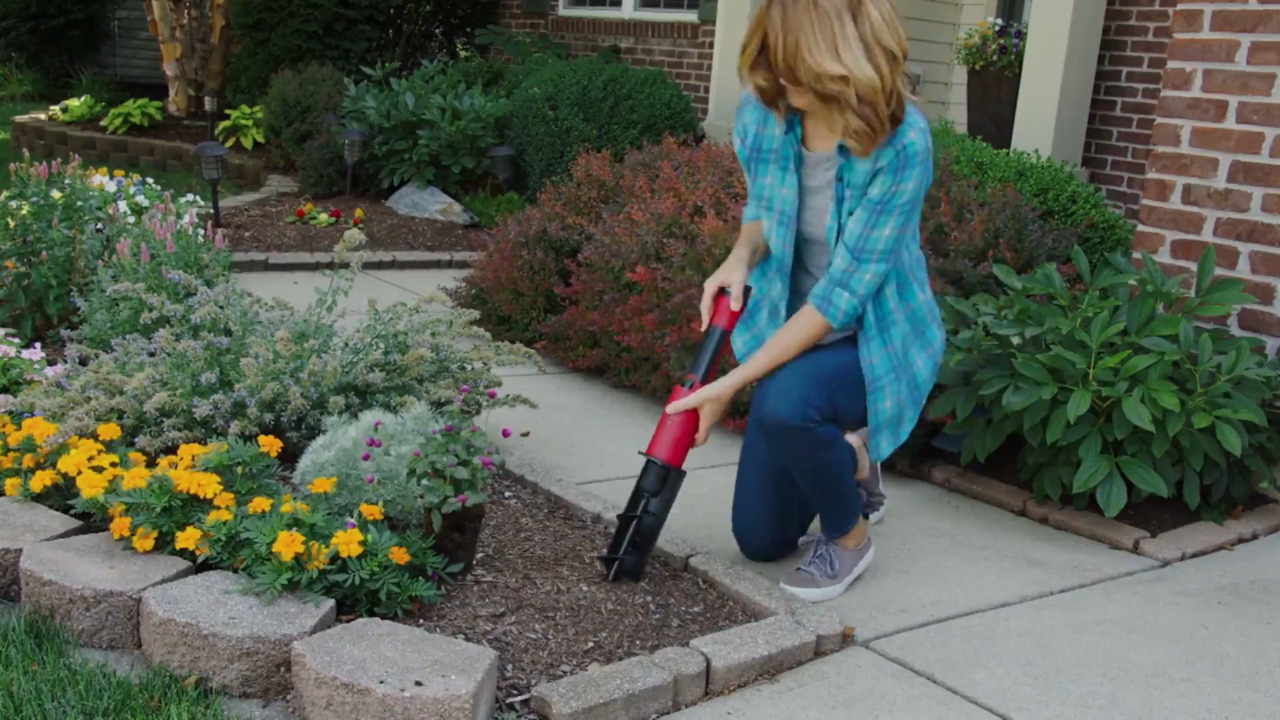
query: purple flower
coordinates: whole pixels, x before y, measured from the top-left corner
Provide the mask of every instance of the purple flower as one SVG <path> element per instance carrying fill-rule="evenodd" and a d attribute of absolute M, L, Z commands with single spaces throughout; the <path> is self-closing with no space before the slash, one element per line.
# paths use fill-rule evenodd
<path fill-rule="evenodd" d="M 353 529 L 357 526 L 355 522 L 351 520 L 347 520 L 346 524 L 346 528 L 349 529 Z"/>
<path fill-rule="evenodd" d="M 380 419 L 376 420 L 373 425 L 375 430 L 379 429 L 383 423 Z"/>
<path fill-rule="evenodd" d="M 465 395 L 470 392 L 470 388 L 466 385 L 462 385 L 459 389 L 459 394 Z"/>
<path fill-rule="evenodd" d="M 430 429 L 430 433 L 433 437 L 434 436 L 438 434 L 438 430 L 434 428 Z"/>
<path fill-rule="evenodd" d="M 373 447 L 376 448 L 380 448 L 382 447 L 382 443 L 380 439 L 375 438 Z"/>
<path fill-rule="evenodd" d="M 496 399 L 498 392 L 494 389 L 488 389 L 487 394 L 488 398 L 492 399 Z"/>
<path fill-rule="evenodd" d="M 489 457 L 485 456 L 480 456 L 479 460 L 482 466 L 483 466 L 487 469 L 492 467 L 493 463 Z"/>
<path fill-rule="evenodd" d="M 512 429 L 508 427 L 504 427 L 501 431 L 502 438 L 510 438 L 513 433 Z"/>
<path fill-rule="evenodd" d="M 471 427 L 471 432 L 475 433 L 480 432 L 480 428 L 477 426 L 472 425 L 474 426 Z"/>
<path fill-rule="evenodd" d="M 368 437 L 365 442 L 366 446 L 369 447 L 374 447 L 375 439 L 372 437 Z"/>
<path fill-rule="evenodd" d="M 465 494 L 459 494 L 456 499 L 459 504 L 464 504 L 467 502 L 468 496 Z"/>
<path fill-rule="evenodd" d="M 451 433 L 453 432 L 453 428 L 452 424 L 446 424 L 443 429 L 443 432 L 447 433 Z"/>
<path fill-rule="evenodd" d="M 370 453 L 366 452 L 364 452 L 361 456 L 361 460 L 365 462 L 368 462 L 371 458 L 371 457 Z"/>
<path fill-rule="evenodd" d="M 415 449 L 412 453 L 413 457 L 418 458 L 422 457 L 421 456 L 421 452 L 419 449 Z"/>
<path fill-rule="evenodd" d="M 372 474 L 366 474 L 365 479 L 366 483 L 371 484 L 375 481 L 375 476 Z"/>

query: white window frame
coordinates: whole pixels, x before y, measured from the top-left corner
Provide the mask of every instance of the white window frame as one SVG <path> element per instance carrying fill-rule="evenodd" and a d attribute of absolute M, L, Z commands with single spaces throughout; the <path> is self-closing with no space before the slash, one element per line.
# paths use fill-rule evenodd
<path fill-rule="evenodd" d="M 568 7 L 567 0 L 558 0 L 558 15 L 562 17 L 579 17 L 605 19 L 639 20 L 663 22 L 685 22 L 698 23 L 698 10 L 668 11 L 638 10 L 638 0 L 622 0 L 622 6 L 619 10 L 603 9 L 589 9 Z"/>

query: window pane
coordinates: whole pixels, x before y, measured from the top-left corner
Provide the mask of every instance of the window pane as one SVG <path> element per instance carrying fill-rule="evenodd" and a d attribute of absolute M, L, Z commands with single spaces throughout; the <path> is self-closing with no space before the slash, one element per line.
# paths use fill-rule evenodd
<path fill-rule="evenodd" d="M 563 6 L 567 9 L 615 9 L 620 10 L 622 6 L 622 0 L 563 0 Z"/>
<path fill-rule="evenodd" d="M 699 0 L 637 0 L 638 9 L 648 11 L 685 11 L 694 12 L 698 10 L 699 4 Z"/>

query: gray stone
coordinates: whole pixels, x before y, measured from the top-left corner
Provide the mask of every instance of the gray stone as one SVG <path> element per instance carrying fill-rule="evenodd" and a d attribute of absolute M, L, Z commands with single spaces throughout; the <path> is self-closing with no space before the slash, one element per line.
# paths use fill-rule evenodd
<path fill-rule="evenodd" d="M 482 253 L 476 252 L 456 252 L 452 254 L 451 263 L 451 267 L 461 269 L 472 268 L 482 256 Z"/>
<path fill-rule="evenodd" d="M 272 193 L 262 190 L 257 190 L 238 194 L 224 199 L 220 199 L 219 203 L 221 211 L 245 206 L 273 197 Z"/>
<path fill-rule="evenodd" d="M 290 662 L 292 642 L 332 626 L 336 616 L 335 602 L 328 599 L 314 603 L 286 594 L 269 603 L 260 597 L 243 593 L 238 575 L 224 571 L 214 571 L 148 589 L 141 598 L 140 630 L 142 649 L 148 660 L 185 676 L 198 675 L 216 690 L 239 697 L 284 698 L 290 690 Z"/>
<path fill-rule="evenodd" d="M 1113 519 L 1092 513 L 1068 508 L 1063 508 L 1048 515 L 1048 524 L 1053 527 L 1104 543 L 1115 548 L 1132 552 L 1137 549 L 1138 542 L 1142 539 L 1151 537 L 1148 532 Z"/>
<path fill-rule="evenodd" d="M 1161 538 L 1143 538 L 1138 541 L 1137 553 L 1144 556 L 1165 564 L 1181 561 L 1185 556 L 1185 550 L 1178 546 L 1168 542 Z"/>
<path fill-rule="evenodd" d="M 498 657 L 495 651 L 448 637 L 435 635 L 398 623 L 377 619 L 360 619 L 294 642 L 292 655 L 293 703 L 296 712 L 307 720 L 349 720 L 358 716 L 382 720 L 488 720 L 496 702 Z"/>
<path fill-rule="evenodd" d="M 278 252 L 268 254 L 267 269 L 271 271 L 314 271 L 319 269 L 322 265 L 326 266 L 332 262 L 332 254 L 301 252 Z"/>
<path fill-rule="evenodd" d="M 750 569 L 729 563 L 713 555 L 700 554 L 688 559 L 688 572 L 706 580 L 722 593 L 742 604 L 757 617 L 764 618 L 785 613 L 800 606 L 802 602 L 782 590 L 775 584 Z"/>
<path fill-rule="evenodd" d="M 394 251 L 394 268 L 399 269 L 435 269 L 451 267 L 452 254 L 439 252 L 417 251 Z"/>
<path fill-rule="evenodd" d="M 1182 549 L 1184 559 L 1191 558 L 1210 553 L 1238 543 L 1238 534 L 1223 526 L 1211 522 L 1201 521 L 1161 533 L 1159 539 L 1170 545 Z"/>
<path fill-rule="evenodd" d="M 22 606 L 49 616 L 82 646 L 103 649 L 135 649 L 140 647 L 138 624 L 140 597 L 150 587 L 185 577 L 192 573 L 192 564 L 179 557 L 157 553 L 139 554 L 112 539 L 109 533 L 82 535 L 35 544 L 25 549 L 20 564 Z"/>
<path fill-rule="evenodd" d="M 20 599 L 19 564 L 24 548 L 38 542 L 64 537 L 82 532 L 85 525 L 73 518 L 30 501 L 7 497 L 0 499 L 0 600 L 15 602 Z"/>
<path fill-rule="evenodd" d="M 266 253 L 256 252 L 232 252 L 231 267 L 233 271 L 247 272 L 262 271 L 267 269 L 268 256 Z"/>
<path fill-rule="evenodd" d="M 293 194 L 300 191 L 300 186 L 297 180 L 287 175 L 273 174 L 268 174 L 265 179 L 264 188 L 274 194 Z"/>
<path fill-rule="evenodd" d="M 656 652 L 648 659 L 661 668 L 673 673 L 675 685 L 675 707 L 679 709 L 699 702 L 706 695 L 708 668 L 707 658 L 701 653 L 690 647 L 669 647 Z"/>
<path fill-rule="evenodd" d="M 690 642 L 690 646 L 707 657 L 709 665 L 707 693 L 713 695 L 743 685 L 763 675 L 785 671 L 811 660 L 816 653 L 816 634 L 802 626 L 786 614 L 770 618 L 698 638 Z"/>
<path fill-rule="evenodd" d="M 286 701 L 265 701 L 261 699 L 253 699 L 222 697 L 221 702 L 224 714 L 228 716 L 229 720 L 296 720 Z"/>
<path fill-rule="evenodd" d="M 794 609 L 789 613 L 794 621 L 816 634 L 816 653 L 820 655 L 838 651 L 844 644 L 846 626 L 839 615 L 821 606 L 806 605 Z"/>
<path fill-rule="evenodd" d="M 647 657 L 634 657 L 601 668 L 540 685 L 533 689 L 531 703 L 532 709 L 549 720 L 647 720 L 656 715 L 666 714 L 672 711 L 675 698 L 675 678 L 673 672 L 652 662 Z"/>
<path fill-rule="evenodd" d="M 388 207 L 399 214 L 417 218 L 428 219 L 465 225 L 474 225 L 478 223 L 476 216 L 455 200 L 434 186 L 423 187 L 415 182 L 403 187 L 392 195 L 386 202 Z"/>
<path fill-rule="evenodd" d="M 92 663 L 109 669 L 121 676 L 134 681 L 142 679 L 150 669 L 150 665 L 143 654 L 136 650 L 104 650 L 84 647 L 80 647 L 75 650 L 80 657 Z"/>

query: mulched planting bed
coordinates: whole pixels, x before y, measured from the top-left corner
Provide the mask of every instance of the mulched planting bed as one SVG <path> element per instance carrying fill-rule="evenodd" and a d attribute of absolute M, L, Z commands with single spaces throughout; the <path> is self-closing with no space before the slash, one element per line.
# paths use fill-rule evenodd
<path fill-rule="evenodd" d="M 326 210 L 337 207 L 344 220 L 352 218 L 359 207 L 365 214 L 361 227 L 368 239 L 364 249 L 370 251 L 398 251 L 471 252 L 486 249 L 488 234 L 482 229 L 445 222 L 407 217 L 393 211 L 378 197 L 343 196 L 315 202 L 316 207 Z M 343 221 L 323 228 L 303 223 L 293 224 L 286 222 L 306 200 L 295 196 L 277 196 L 261 201 L 223 211 L 222 216 L 230 247 L 235 251 L 250 252 L 331 252 L 348 228 Z"/>
<path fill-rule="evenodd" d="M 524 699 L 535 685 L 671 646 L 681 646 L 702 635 L 753 622 L 757 618 L 692 574 L 674 569 L 654 556 L 643 583 L 607 583 L 596 558 L 606 545 L 612 533 L 603 523 L 590 521 L 512 476 L 506 474 L 492 485 L 475 570 L 450 589 L 444 603 L 422 608 L 420 616 L 402 620 L 434 633 L 453 636 L 491 648 L 500 654 L 499 698 L 516 701 L 504 709 L 525 710 Z"/>

